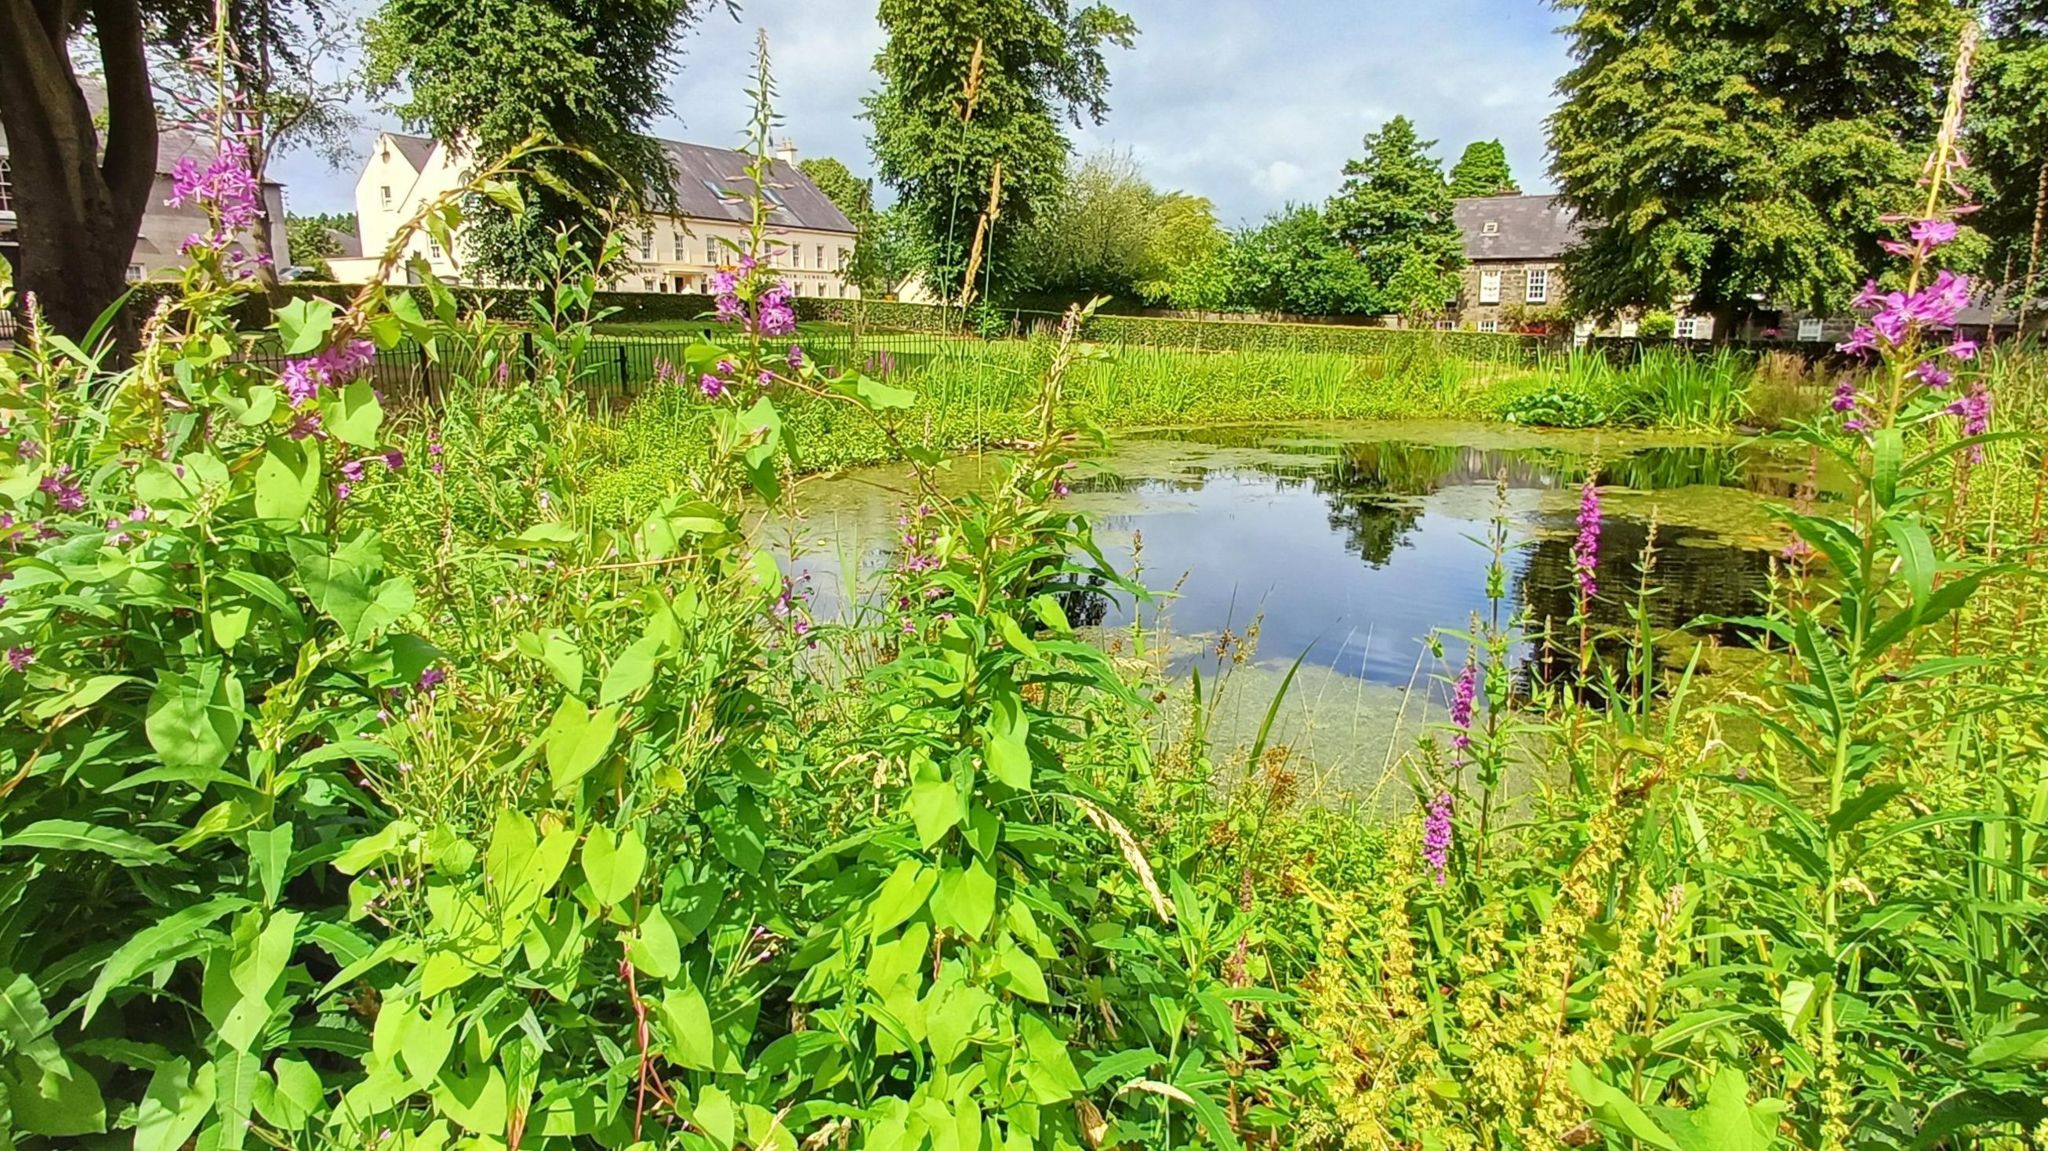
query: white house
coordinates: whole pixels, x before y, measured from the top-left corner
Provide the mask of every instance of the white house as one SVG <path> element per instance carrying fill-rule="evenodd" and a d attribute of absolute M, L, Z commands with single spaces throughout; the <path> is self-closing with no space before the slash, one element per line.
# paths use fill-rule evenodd
<path fill-rule="evenodd" d="M 676 174 L 675 194 L 681 213 L 656 217 L 626 230 L 628 267 L 612 285 L 615 289 L 655 292 L 703 292 L 709 275 L 734 260 L 732 244 L 744 244 L 750 215 L 746 153 L 675 141 L 660 141 Z M 463 184 L 468 158 L 444 142 L 387 132 L 380 135 L 358 182 L 355 195 L 362 256 L 329 259 L 330 267 L 342 282 L 364 282 L 375 275 L 381 258 L 405 224 L 430 202 Z M 795 147 L 785 142 L 772 164 L 769 225 L 777 266 L 799 296 L 851 298 L 859 291 L 841 272 L 850 263 L 858 230 L 845 215 L 795 164 Z M 406 258 L 425 260 L 436 276 L 452 282 L 479 282 L 462 267 L 462 241 L 459 229 L 451 253 L 422 232 L 407 240 Z"/>

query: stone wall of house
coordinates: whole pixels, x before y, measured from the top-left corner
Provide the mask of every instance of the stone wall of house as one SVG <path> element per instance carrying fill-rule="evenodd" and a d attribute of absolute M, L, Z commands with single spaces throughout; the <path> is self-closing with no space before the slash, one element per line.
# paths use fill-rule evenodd
<path fill-rule="evenodd" d="M 1457 326 L 1464 329 L 1511 331 L 1517 318 L 1537 309 L 1548 310 L 1562 303 L 1564 296 L 1564 283 L 1561 265 L 1555 260 L 1485 261 L 1468 263 L 1461 273 L 1461 290 L 1457 310 Z M 1548 284 L 1544 303 L 1530 303 L 1527 299 L 1531 272 L 1547 273 Z M 1482 303 L 1482 286 L 1487 275 L 1498 273 L 1500 284 L 1498 303 Z"/>

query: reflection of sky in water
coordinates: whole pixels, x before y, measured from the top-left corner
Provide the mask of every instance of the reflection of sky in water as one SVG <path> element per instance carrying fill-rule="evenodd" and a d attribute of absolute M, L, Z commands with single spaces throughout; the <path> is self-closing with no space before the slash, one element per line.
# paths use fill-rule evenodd
<path fill-rule="evenodd" d="M 1521 432 L 1529 443 L 1461 443 L 1457 427 L 1433 425 L 1438 443 L 1388 439 L 1385 425 L 1368 431 L 1238 432 L 1221 444 L 1181 438 L 1123 441 L 1093 463 L 1099 469 L 1072 498 L 1094 518 L 1099 543 L 1115 568 L 1129 571 L 1138 537 L 1145 586 L 1166 594 L 1143 606 L 1100 599 L 1068 604 L 1077 622 L 1127 626 L 1133 616 L 1183 637 L 1208 637 L 1260 621 L 1259 662 L 1285 664 L 1298 656 L 1345 677 L 1394 686 L 1410 683 L 1432 631 L 1467 628 L 1473 612 L 1485 612 L 1486 546 L 1480 541 L 1493 510 L 1495 473 L 1506 469 L 1511 540 L 1508 615 L 1528 607 L 1561 623 L 1573 611 L 1569 551 L 1576 494 L 1591 449 L 1580 442 Z M 1746 614 L 1769 562 L 1760 530 L 1763 497 L 1782 498 L 1798 480 L 1779 462 L 1757 453 L 1698 447 L 1644 447 L 1616 435 L 1600 446 L 1603 484 L 1614 485 L 1599 577 L 1605 594 L 1594 615 L 1599 626 L 1623 627 L 1652 503 L 1660 509 L 1658 587 L 1651 614 L 1661 627 L 1674 627 L 1704 615 Z M 887 561 L 902 500 L 900 472 L 883 470 L 832 481 L 831 498 L 811 514 L 808 534 L 826 551 L 804 559 L 821 614 L 838 613 L 848 566 L 859 565 L 864 588 Z M 1497 429 L 1467 428 L 1469 436 L 1503 438 Z M 1183 653 L 1171 665 L 1182 672 L 1199 657 Z"/>

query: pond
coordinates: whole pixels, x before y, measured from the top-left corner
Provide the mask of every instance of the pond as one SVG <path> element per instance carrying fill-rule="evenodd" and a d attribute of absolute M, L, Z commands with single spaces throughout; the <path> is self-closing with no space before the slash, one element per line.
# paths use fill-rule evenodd
<path fill-rule="evenodd" d="M 1141 623 L 1149 652 L 1168 674 L 1242 672 L 1258 709 L 1298 655 L 1308 670 L 1295 681 L 1301 708 L 1331 710 L 1376 744 L 1397 738 L 1414 717 L 1411 688 L 1425 691 L 1463 659 L 1463 641 L 1447 640 L 1443 662 L 1430 657 L 1430 636 L 1468 627 L 1474 614 L 1487 611 L 1485 534 L 1498 507 L 1509 527 L 1506 615 L 1562 624 L 1574 612 L 1570 550 L 1581 481 L 1596 466 L 1607 514 L 1593 615 L 1597 627 L 1625 627 L 1639 583 L 1638 565 L 1654 521 L 1657 552 L 1648 609 L 1659 630 L 1753 611 L 1784 536 L 1768 519 L 1769 504 L 1791 502 L 1809 481 L 1827 495 L 1827 477 L 1765 445 L 1613 432 L 1556 432 L 1444 421 L 1216 429 L 1126 434 L 1080 468 L 1071 501 L 1091 514 L 1106 557 L 1158 594 L 1149 603 L 1098 594 L 1069 599 L 1069 616 L 1110 636 Z M 883 468 L 837 477 L 806 487 L 810 531 L 836 556 L 803 559 L 820 612 L 844 611 L 846 574 L 882 568 L 906 486 L 901 469 Z M 1216 645 L 1225 632 L 1242 639 L 1256 625 L 1255 646 L 1246 660 L 1217 660 Z M 962 460 L 952 482 L 977 482 L 976 461 Z M 1697 634 L 1726 641 L 1738 638 L 1726 626 L 1697 628 Z M 1517 649 L 1526 669 L 1537 645 Z"/>

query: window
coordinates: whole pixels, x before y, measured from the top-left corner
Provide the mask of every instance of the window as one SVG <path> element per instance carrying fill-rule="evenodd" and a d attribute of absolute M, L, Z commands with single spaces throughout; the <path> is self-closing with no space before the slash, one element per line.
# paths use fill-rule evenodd
<path fill-rule="evenodd" d="M 1486 221 L 1482 227 L 1482 235 L 1498 235 L 1500 227 L 1498 221 Z"/>
<path fill-rule="evenodd" d="M 705 239 L 705 262 L 709 265 L 716 266 L 719 262 L 718 246 L 715 237 L 707 235 Z"/>
<path fill-rule="evenodd" d="M 655 288 L 655 280 L 651 277 L 643 277 L 641 282 L 643 291 L 648 292 L 653 292 Z"/>
<path fill-rule="evenodd" d="M 4 155 L 0 155 L 0 212 L 9 212 L 14 211 L 13 192 L 11 166 L 9 159 Z"/>
<path fill-rule="evenodd" d="M 1691 340 L 1699 338 L 1699 320 L 1695 317 L 1679 317 L 1675 322 L 1673 334 L 1675 339 L 1684 340 Z"/>
<path fill-rule="evenodd" d="M 672 257 L 675 262 L 680 263 L 685 262 L 687 258 L 686 251 L 686 235 L 680 228 L 672 233 Z"/>
<path fill-rule="evenodd" d="M 442 258 L 444 254 L 442 246 L 438 238 L 430 233 L 428 237 L 428 246 L 430 257 L 436 259 Z"/>
<path fill-rule="evenodd" d="M 1622 338 L 1632 338 L 1638 336 L 1640 331 L 1639 321 L 1632 317 L 1625 317 L 1620 321 L 1618 332 Z"/>
<path fill-rule="evenodd" d="M 801 255 L 801 249 L 800 245 L 792 245 L 789 250 L 790 266 L 793 268 L 802 268 Z"/>
<path fill-rule="evenodd" d="M 838 267 L 842 272 L 848 267 L 850 256 L 849 250 L 841 246 L 837 252 Z"/>
<path fill-rule="evenodd" d="M 1801 318 L 1798 323 L 1797 338 L 1803 342 L 1811 342 L 1823 340 L 1824 320 L 1817 318 Z"/>
<path fill-rule="evenodd" d="M 1482 304 L 1498 304 L 1501 299 L 1501 282 L 1502 276 L 1500 270 L 1483 270 L 1480 274 L 1479 301 Z"/>
<path fill-rule="evenodd" d="M 1478 322 L 1478 330 L 1483 333 L 1497 333 L 1499 330 L 1499 322 L 1496 320 L 1483 320 Z"/>
<path fill-rule="evenodd" d="M 126 278 L 128 282 L 140 282 L 146 278 L 144 266 L 139 263 L 132 263 L 127 267 Z"/>
<path fill-rule="evenodd" d="M 816 267 L 821 270 L 826 269 L 826 250 L 824 245 L 821 244 L 816 246 L 815 252 L 816 262 Z"/>
<path fill-rule="evenodd" d="M 1440 319 L 1435 322 L 1434 326 L 1435 330 L 1442 331 L 1450 331 L 1455 330 L 1455 322 L 1447 319 Z"/>
<path fill-rule="evenodd" d="M 645 228 L 641 233 L 639 248 L 641 260 L 652 260 L 654 256 L 655 238 L 652 228 Z"/>
<path fill-rule="evenodd" d="M 380 201 L 381 207 L 388 209 L 392 207 L 393 200 L 391 186 L 380 186 Z"/>
<path fill-rule="evenodd" d="M 1532 269 L 1528 271 L 1525 298 L 1526 303 L 1538 304 L 1547 303 L 1549 298 L 1549 269 Z"/>

